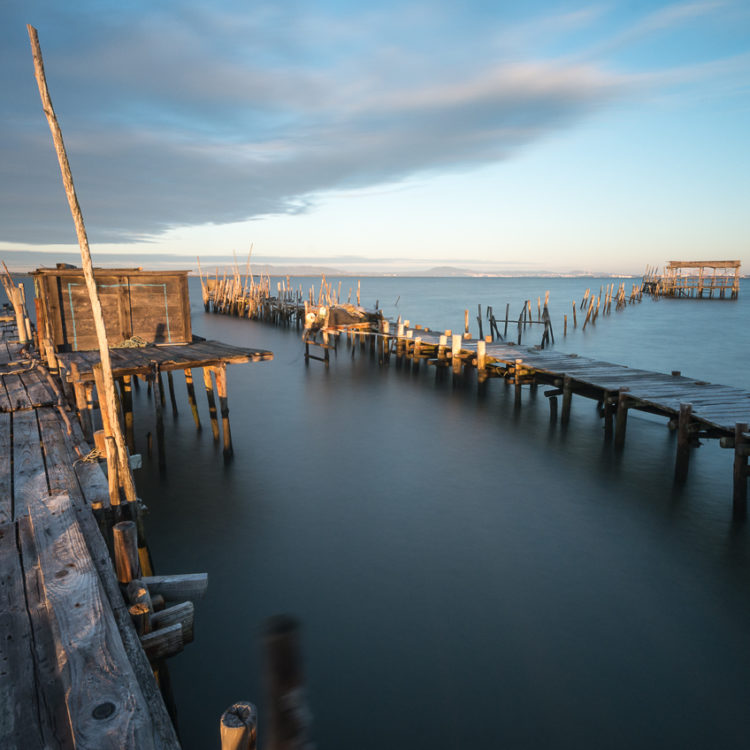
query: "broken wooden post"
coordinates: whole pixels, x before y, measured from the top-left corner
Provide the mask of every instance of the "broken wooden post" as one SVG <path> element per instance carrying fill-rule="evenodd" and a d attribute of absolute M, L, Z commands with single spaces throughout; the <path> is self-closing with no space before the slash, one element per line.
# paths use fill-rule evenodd
<path fill-rule="evenodd" d="M 301 660 L 299 640 L 299 622 L 293 617 L 286 615 L 271 617 L 266 623 L 265 634 L 266 677 L 265 681 L 268 700 L 268 731 L 267 750 L 292 750 L 306 748 L 310 742 L 310 729 L 312 718 L 306 697 Z"/>
<path fill-rule="evenodd" d="M 257 742 L 257 711 L 254 705 L 248 702 L 239 702 L 234 704 L 221 715 L 220 728 L 221 750 L 255 750 Z"/>
<path fill-rule="evenodd" d="M 685 481 L 687 477 L 690 453 L 690 435 L 689 430 L 692 413 L 692 404 L 688 403 L 681 403 L 679 409 L 675 471 L 674 478 L 676 483 L 681 483 Z"/>

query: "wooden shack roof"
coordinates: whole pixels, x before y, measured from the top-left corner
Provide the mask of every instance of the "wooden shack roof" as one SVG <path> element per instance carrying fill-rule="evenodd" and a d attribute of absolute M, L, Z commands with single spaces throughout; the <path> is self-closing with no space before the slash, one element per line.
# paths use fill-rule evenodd
<path fill-rule="evenodd" d="M 723 260 L 689 261 L 673 261 L 669 261 L 668 266 L 669 269 L 687 268 L 698 268 L 702 267 L 719 268 L 739 268 L 741 264 L 741 260 Z"/>

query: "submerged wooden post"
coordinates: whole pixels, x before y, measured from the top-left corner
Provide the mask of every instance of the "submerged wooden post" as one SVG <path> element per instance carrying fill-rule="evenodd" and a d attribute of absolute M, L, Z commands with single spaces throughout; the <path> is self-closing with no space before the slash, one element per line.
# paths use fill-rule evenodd
<path fill-rule="evenodd" d="M 572 390 L 572 378 L 566 375 L 563 379 L 562 407 L 560 421 L 562 425 L 566 425 L 569 423 L 573 393 Z"/>
<path fill-rule="evenodd" d="M 188 397 L 192 413 L 197 429 L 201 431 L 201 423 L 196 400 L 193 380 L 192 369 L 187 368 L 184 370 Z"/>
<path fill-rule="evenodd" d="M 310 746 L 310 730 L 312 718 L 307 700 L 302 669 L 299 639 L 299 622 L 291 616 L 279 615 L 268 620 L 265 627 L 266 687 L 268 702 L 268 736 L 266 746 L 267 750 L 304 750 Z"/>
<path fill-rule="evenodd" d="M 257 711 L 255 706 L 248 702 L 238 702 L 229 707 L 222 715 L 220 722 L 220 728 L 221 750 L 255 750 L 257 743 Z"/>
<path fill-rule="evenodd" d="M 209 411 L 214 441 L 215 442 L 219 442 L 219 430 L 213 384 L 211 376 L 211 369 L 204 366 L 203 371 L 204 384 L 208 401 Z"/>
<path fill-rule="evenodd" d="M 223 451 L 225 460 L 230 458 L 233 454 L 229 417 L 226 373 L 226 363 L 214 369 L 216 380 L 216 385 L 219 398 L 219 403 L 222 420 L 223 438 Z"/>
<path fill-rule="evenodd" d="M 692 404 L 688 403 L 680 403 L 677 439 L 677 443 L 674 478 L 676 482 L 681 483 L 685 481 L 687 477 L 690 453 L 689 447 L 689 442 L 690 438 L 689 429 L 692 413 Z"/>
<path fill-rule="evenodd" d="M 748 472 L 748 449 L 750 445 L 743 435 L 748 429 L 748 424 L 738 422 L 735 426 L 734 446 L 735 452 L 733 470 L 733 515 L 736 520 L 743 520 L 747 515 L 747 494 Z"/>
<path fill-rule="evenodd" d="M 514 372 L 515 403 L 517 406 L 520 405 L 521 397 L 521 372 L 523 364 L 523 359 L 515 359 Z"/>
<path fill-rule="evenodd" d="M 629 389 L 624 387 L 619 390 L 618 397 L 615 431 L 615 448 L 619 450 L 624 447 L 627 423 L 627 415 L 629 406 L 628 401 L 628 393 Z"/>

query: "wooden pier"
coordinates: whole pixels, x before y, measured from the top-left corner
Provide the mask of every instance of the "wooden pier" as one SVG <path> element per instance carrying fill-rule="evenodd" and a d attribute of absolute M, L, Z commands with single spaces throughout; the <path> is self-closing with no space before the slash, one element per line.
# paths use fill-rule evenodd
<path fill-rule="evenodd" d="M 655 268 L 647 268 L 642 281 L 642 291 L 656 296 L 699 299 L 724 299 L 733 300 L 738 298 L 741 261 L 737 260 L 719 260 L 715 261 L 669 261 L 662 275 Z"/>
<path fill-rule="evenodd" d="M 108 481 L 97 461 L 84 460 L 91 451 L 56 382 L 25 345 L 19 344 L 14 327 L 5 327 L 0 341 L 0 556 L 2 563 L 0 616 L 3 636 L 0 646 L 0 701 L 3 707 L 0 723 L 0 747 L 26 749 L 55 747 L 108 748 L 179 748 L 177 739 L 147 655 L 131 622 L 94 509 L 101 514 L 110 509 Z"/>

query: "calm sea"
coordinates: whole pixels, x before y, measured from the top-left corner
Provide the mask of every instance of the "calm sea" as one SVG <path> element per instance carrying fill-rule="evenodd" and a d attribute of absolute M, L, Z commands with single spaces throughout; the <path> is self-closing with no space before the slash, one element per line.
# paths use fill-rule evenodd
<path fill-rule="evenodd" d="M 662 420 L 632 412 L 624 453 L 617 455 L 605 441 L 594 402 L 575 398 L 568 430 L 550 424 L 547 398 L 524 391 L 521 410 L 514 409 L 513 390 L 494 380 L 482 401 L 473 383 L 455 390 L 424 365 L 418 374 L 341 349 L 327 370 L 316 361 L 305 367 L 299 331 L 204 313 L 196 279 L 191 281 L 193 331 L 205 337 L 274 351 L 274 361 L 229 367 L 229 404 L 236 459 L 227 467 L 211 437 L 205 395 L 198 393 L 204 431 L 195 432 L 181 374 L 175 378 L 180 412 L 176 419 L 167 408 L 168 470 L 164 478 L 147 458 L 135 481 L 151 512 L 147 522 L 157 573 L 209 572 L 209 594 L 196 608 L 196 641 L 170 662 L 185 749 L 219 748 L 218 721 L 223 710 L 238 699 L 258 702 L 264 731 L 259 631 L 266 616 L 286 611 L 300 617 L 315 741 L 326 750 L 555 748 L 747 748 L 750 744 L 750 552 L 747 527 L 731 521 L 732 455 L 712 441 L 693 451 L 688 482 L 681 490 L 672 485 L 675 438 Z M 476 334 L 477 303 L 516 318 L 524 301 L 549 294 L 557 350 L 748 388 L 750 289 L 746 281 L 738 302 L 650 300 L 637 304 L 573 332 L 571 303 L 611 279 L 484 279 L 362 278 L 362 303 L 433 328 L 462 330 L 466 307 Z M 138 448 L 145 453 L 145 433 L 153 428 L 150 402 L 141 388 L 136 421 Z M 341 279 L 343 294 L 356 293 L 356 280 Z M 317 279 L 292 279 L 307 290 Z M 523 343 L 540 343 L 537 328 Z M 563 338 L 563 315 L 568 313 L 568 336 Z"/>

